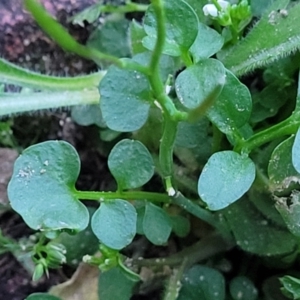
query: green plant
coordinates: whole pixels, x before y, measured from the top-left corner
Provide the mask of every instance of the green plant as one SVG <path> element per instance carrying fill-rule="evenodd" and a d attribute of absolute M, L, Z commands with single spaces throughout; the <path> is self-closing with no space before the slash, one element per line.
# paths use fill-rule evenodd
<path fill-rule="evenodd" d="M 196 264 L 237 246 L 243 251 L 263 257 L 271 264 L 289 266 L 297 259 L 300 231 L 299 227 L 300 133 L 300 93 L 295 83 L 295 75 L 299 67 L 299 54 L 293 54 L 299 47 L 300 34 L 297 23 L 300 10 L 300 3 L 278 0 L 265 8 L 260 19 L 244 38 L 244 30 L 251 19 L 249 4 L 245 0 L 233 5 L 220 6 L 221 1 L 213 1 L 215 9 L 208 20 L 202 11 L 205 1 L 153 0 L 147 8 L 138 6 L 138 10 L 146 11 L 142 25 L 135 21 L 130 23 L 121 16 L 132 3 L 114 7 L 100 6 L 99 12 L 114 12 L 110 26 L 103 27 L 86 46 L 79 44 L 33 0 L 24 0 L 25 4 L 41 27 L 65 49 L 95 61 L 108 70 L 76 78 L 58 78 L 37 74 L 17 67 L 0 59 L 0 78 L 5 83 L 13 83 L 43 91 L 26 94 L 1 94 L 0 111 L 2 115 L 51 107 L 81 105 L 94 105 L 85 116 L 74 109 L 73 113 L 78 122 L 106 126 L 114 138 L 119 133 L 132 133 L 114 145 L 108 157 L 108 167 L 117 184 L 117 190 L 112 192 L 76 190 L 75 185 L 80 169 L 80 162 L 76 150 L 65 141 L 49 141 L 28 147 L 17 160 L 8 190 L 11 206 L 32 229 L 39 231 L 37 247 L 30 245 L 36 264 L 34 277 L 38 278 L 49 269 L 66 260 L 63 235 L 70 234 L 77 235 L 89 228 L 100 242 L 100 257 L 91 253 L 84 257 L 85 261 L 98 266 L 103 272 L 99 280 L 99 299 L 129 299 L 134 285 L 139 281 L 138 269 L 143 265 L 158 269 L 166 265 L 172 267 L 163 299 L 257 299 L 257 289 L 251 279 L 241 273 L 229 283 L 229 292 L 225 293 L 225 278 L 217 268 Z M 214 227 L 206 237 L 177 253 L 162 259 L 133 259 L 130 263 L 120 251 L 131 243 L 137 233 L 143 235 L 154 245 L 164 246 L 173 232 L 181 239 L 189 234 L 192 215 Z M 243 75 L 259 67 L 265 67 L 262 77 L 264 89 L 249 88 L 236 77 Z M 164 192 L 149 192 L 142 187 L 150 181 L 155 172 L 160 176 Z M 107 35 L 113 28 L 125 28 L 122 47 L 118 48 Z M 101 205 L 91 216 L 87 208 L 80 200 L 95 200 Z M 122 58 L 128 52 L 124 47 L 130 31 L 130 52 L 132 57 Z M 114 281 L 120 288 L 107 290 Z M 263 299 L 273 299 L 266 291 Z M 89 16 L 80 14 L 80 22 Z M 258 4 L 251 9 L 262 10 Z M 215 28 L 207 27 L 208 22 Z"/>

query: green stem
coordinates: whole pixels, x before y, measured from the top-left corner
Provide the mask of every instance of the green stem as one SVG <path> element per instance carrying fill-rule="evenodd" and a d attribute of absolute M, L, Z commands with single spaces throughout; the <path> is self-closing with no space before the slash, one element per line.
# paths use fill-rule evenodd
<path fill-rule="evenodd" d="M 168 195 L 160 193 L 156 193 L 140 191 L 117 192 L 102 192 L 80 191 L 74 191 L 74 195 L 78 198 L 84 200 L 98 200 L 96 201 L 103 200 L 112 200 L 116 199 L 133 200 L 147 200 L 153 202 L 158 202 L 169 203 L 170 199 Z"/>
<path fill-rule="evenodd" d="M 159 156 L 159 161 L 161 169 L 162 174 L 164 178 L 172 177 L 173 173 L 173 149 L 177 131 L 177 127 L 178 123 L 177 121 L 174 121 L 166 115 L 164 116 L 164 125 L 162 138 L 160 143 Z"/>
<path fill-rule="evenodd" d="M 0 116 L 8 115 L 13 113 L 17 113 L 40 110 L 44 109 L 64 107 L 72 106 L 77 105 L 84 105 L 99 104 L 100 97 L 99 92 L 97 88 L 92 89 L 79 91 L 68 91 L 60 92 L 62 91 L 48 92 L 41 92 L 24 94 L 20 93 L 8 93 L 0 94 Z"/>
<path fill-rule="evenodd" d="M 75 77 L 73 78 L 43 75 L 38 73 L 27 70 L 11 63 L 0 57 L 0 82 L 35 88 L 40 90 L 44 89 L 59 90 L 78 90 L 91 88 L 96 87 L 100 84 L 99 83 L 104 76 L 107 71 L 100 71 L 94 74 Z"/>
<path fill-rule="evenodd" d="M 172 203 L 177 205 L 181 207 L 185 210 L 193 215 L 209 224 L 215 228 L 222 234 L 224 238 L 229 239 L 230 239 L 230 233 L 227 228 L 223 226 L 215 216 L 209 211 L 201 207 L 190 200 L 186 198 L 179 192 L 178 191 L 174 197 L 172 197 Z"/>
<path fill-rule="evenodd" d="M 217 254 L 227 251 L 236 245 L 230 241 L 224 240 L 220 235 L 213 234 L 205 237 L 198 242 L 187 248 L 177 253 L 165 258 L 139 259 L 134 259 L 132 262 L 133 265 L 140 266 L 153 267 L 176 266 L 181 265 L 184 259 L 186 258 L 186 269 L 197 263 L 207 259 Z"/>
<path fill-rule="evenodd" d="M 148 6 L 149 5 L 144 4 L 140 4 L 129 1 L 124 4 L 126 5 L 104 5 L 100 4 L 99 7 L 100 14 L 101 13 L 121 13 L 140 12 L 144 12 L 147 10 Z"/>
<path fill-rule="evenodd" d="M 298 114 L 293 114 L 287 119 L 271 127 L 259 132 L 255 134 L 247 140 L 242 140 L 235 146 L 234 151 L 239 152 L 248 153 L 264 144 L 282 136 L 289 135 L 296 133 L 300 126 L 300 122 Z"/>

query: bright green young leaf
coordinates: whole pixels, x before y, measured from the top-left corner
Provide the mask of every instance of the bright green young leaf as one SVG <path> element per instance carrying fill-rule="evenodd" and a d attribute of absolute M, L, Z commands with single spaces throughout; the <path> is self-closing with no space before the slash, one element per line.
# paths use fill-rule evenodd
<path fill-rule="evenodd" d="M 162 1 L 165 16 L 166 36 L 163 53 L 173 56 L 179 56 L 183 53 L 186 54 L 196 38 L 198 30 L 198 19 L 193 9 L 185 1 L 179 0 L 169 0 L 167 1 Z M 148 50 L 153 50 L 157 39 L 157 24 L 153 6 L 150 5 L 146 13 L 144 20 L 144 29 L 147 35 L 143 40 L 143 44 Z M 183 20 L 188 20 L 188 22 L 183 22 Z"/>
<path fill-rule="evenodd" d="M 244 276 L 240 276 L 233 278 L 230 283 L 230 288 L 229 286 L 231 297 L 235 300 L 256 300 L 258 296 L 258 291 L 255 287 L 252 281 L 248 278 Z"/>
<path fill-rule="evenodd" d="M 280 190 L 289 188 L 290 185 L 300 182 L 300 175 L 295 169 L 292 162 L 292 150 L 295 138 L 292 136 L 281 143 L 275 148 L 271 156 L 268 167 L 268 173 L 271 185 L 273 190 Z"/>
<path fill-rule="evenodd" d="M 107 19 L 105 23 L 94 31 L 90 36 L 87 43 L 88 47 L 94 48 L 101 51 L 101 52 L 116 56 L 117 57 L 130 57 L 131 52 L 130 52 L 128 32 L 129 25 L 129 21 L 122 16 L 118 18 Z"/>
<path fill-rule="evenodd" d="M 221 151 L 223 152 L 218 152 L 212 155 L 205 166 L 200 176 L 198 183 L 198 192 L 200 196 L 207 205 L 209 210 L 218 210 L 226 207 L 242 197 L 248 190 L 251 186 L 255 178 L 255 166 L 251 159 L 246 156 L 244 156 L 232 151 Z"/>
<path fill-rule="evenodd" d="M 116 131 L 125 132 L 129 132 L 137 130 L 143 126 L 147 119 L 150 105 L 149 101 L 150 99 L 150 87 L 148 81 L 144 75 L 138 72 L 118 68 L 114 66 L 111 66 L 102 80 L 99 87 L 101 97 L 100 106 L 104 120 L 109 128 Z"/>
<path fill-rule="evenodd" d="M 300 129 L 299 129 L 295 137 L 294 143 L 292 149 L 292 162 L 295 169 L 299 174 L 300 172 Z"/>
<path fill-rule="evenodd" d="M 247 123 L 249 119 L 251 114 L 252 104 L 251 95 L 247 87 L 238 80 L 232 73 L 227 70 L 226 73 L 226 82 L 220 94 L 217 98 L 213 104 L 211 108 L 208 109 L 207 114 L 208 117 L 223 133 L 228 134 L 233 132 Z"/>
<path fill-rule="evenodd" d="M 294 250 L 296 245 L 295 240 L 291 234 L 287 230 L 281 229 L 274 225 L 257 210 L 255 208 L 247 198 L 238 201 L 222 211 L 222 215 L 226 218 L 236 240 L 238 246 L 242 248 L 244 251 L 263 256 L 272 256 L 290 253 Z"/>
<path fill-rule="evenodd" d="M 225 280 L 222 274 L 218 271 L 209 267 L 196 265 L 189 269 L 183 277 L 182 283 L 182 287 L 179 294 L 178 300 L 213 300 L 225 300 Z"/>
<path fill-rule="evenodd" d="M 131 243 L 136 233 L 136 229 L 137 215 L 135 208 L 127 201 L 119 199 L 116 199 L 105 202 L 102 202 L 99 209 L 95 212 L 92 218 L 91 223 L 92 229 L 96 236 L 98 237 L 99 241 L 108 247 L 117 250 L 119 250 L 125 247 Z"/>
<path fill-rule="evenodd" d="M 51 295 L 47 293 L 35 293 L 25 298 L 27 299 L 24 300 L 60 300 L 62 299 L 55 296 Z"/>
<path fill-rule="evenodd" d="M 146 34 L 144 30 L 142 25 L 137 22 L 138 21 L 133 20 L 130 24 L 130 33 L 129 31 L 131 42 L 131 50 L 132 54 L 136 54 L 141 53 L 146 51 L 146 50 L 142 43 L 142 39 L 146 36 Z"/>
<path fill-rule="evenodd" d="M 155 205 L 150 202 L 146 204 L 145 214 L 143 220 L 143 230 L 145 235 L 149 241 L 156 245 L 162 245 L 167 242 L 172 230 L 172 223 L 170 218 L 168 214 L 161 208 Z"/>
<path fill-rule="evenodd" d="M 30 147 L 23 151 L 22 155 L 16 160 L 12 177 L 8 187 L 8 194 L 12 208 L 20 214 L 29 227 L 38 230 L 61 230 L 65 229 L 77 231 L 81 231 L 87 227 L 89 219 L 88 209 L 76 198 L 75 183 L 79 173 L 80 167 L 80 163 L 78 155 L 75 149 L 69 143 L 62 141 L 47 141 Z"/>
<path fill-rule="evenodd" d="M 275 206 L 281 215 L 291 233 L 296 236 L 300 238 L 300 226 L 299 222 L 300 216 L 300 196 L 299 191 L 295 190 L 294 190 L 289 197 L 277 197 L 276 200 L 277 200 Z"/>
<path fill-rule="evenodd" d="M 132 280 L 120 267 L 116 267 L 104 272 L 99 275 L 98 287 L 98 291 L 99 299 L 108 300 L 130 300 L 133 293 L 133 288 L 136 283 L 137 282 Z"/>
<path fill-rule="evenodd" d="M 299 29 L 297 25 L 297 21 L 300 13 L 300 2 L 293 5 L 286 11 L 284 10 L 289 2 L 288 0 L 276 0 L 264 13 L 263 17 L 255 25 L 249 34 L 242 40 L 234 46 L 219 53 L 219 57 L 226 67 L 238 76 L 242 75 L 257 68 L 262 67 L 282 57 L 284 57 L 296 51 L 299 47 L 299 40 L 300 36 Z"/>
<path fill-rule="evenodd" d="M 281 289 L 282 293 L 287 297 L 293 299 L 300 299 L 300 279 L 291 276 L 287 276 L 287 275 L 280 278 L 279 279 L 281 283 L 283 286 Z"/>
<path fill-rule="evenodd" d="M 221 49 L 224 43 L 224 39 L 218 32 L 213 29 L 202 23 L 198 23 L 198 34 L 196 39 L 193 44 L 189 50 L 193 57 L 193 60 L 194 64 L 198 62 L 202 59 L 204 59 L 208 58 L 217 52 Z"/>
<path fill-rule="evenodd" d="M 174 216 L 170 216 L 171 221 L 172 225 L 172 229 L 174 233 L 178 236 L 183 238 L 184 237 L 188 235 L 190 231 L 190 222 L 187 218 L 180 215 L 176 215 Z"/>
<path fill-rule="evenodd" d="M 154 173 L 154 163 L 151 155 L 145 146 L 141 142 L 133 140 L 125 139 L 115 145 L 110 154 L 108 158 L 108 166 L 112 174 L 117 181 L 119 190 L 130 189 L 136 188 L 142 186 L 150 180 Z"/>
<path fill-rule="evenodd" d="M 175 87 L 177 95 L 180 101 L 186 108 L 193 109 L 197 107 L 206 101 L 216 89 L 220 88 L 220 93 L 222 88 L 225 83 L 225 69 L 223 65 L 218 61 L 214 59 L 205 59 L 194 65 L 187 68 L 179 74 L 177 78 L 176 77 Z"/>

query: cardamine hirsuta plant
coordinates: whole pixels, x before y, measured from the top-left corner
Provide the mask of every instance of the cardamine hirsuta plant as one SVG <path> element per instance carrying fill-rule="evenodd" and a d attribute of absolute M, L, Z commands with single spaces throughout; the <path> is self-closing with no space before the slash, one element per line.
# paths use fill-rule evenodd
<path fill-rule="evenodd" d="M 62 78 L 35 73 L 0 59 L 0 82 L 31 88 L 27 93 L 0 93 L 0 112 L 2 116 L 47 108 L 72 107 L 72 118 L 80 124 L 94 124 L 114 138 L 125 132 L 127 137 L 116 142 L 107 159 L 109 170 L 118 185 L 115 191 L 82 191 L 74 188 L 80 169 L 80 160 L 75 148 L 65 141 L 49 141 L 33 145 L 23 151 L 15 163 L 14 171 L 7 190 L 11 206 L 36 233 L 36 242 L 28 244 L 23 250 L 31 253 L 35 264 L 34 279 L 38 279 L 51 268 L 55 268 L 68 261 L 68 249 L 65 240 L 75 240 L 88 230 L 92 233 L 94 247 L 86 250 L 83 260 L 100 268 L 98 299 L 128 300 L 141 283 L 140 270 L 146 266 L 156 272 L 169 265 L 171 271 L 165 281 L 165 290 L 160 298 L 165 300 L 208 299 L 274 299 L 270 286 L 280 287 L 279 281 L 273 282 L 267 279 L 262 284 L 257 274 L 248 270 L 249 265 L 226 277 L 214 258 L 223 255 L 235 247 L 247 255 L 254 255 L 257 262 L 285 268 L 293 267 L 299 256 L 300 218 L 299 190 L 300 176 L 300 95 L 298 84 L 300 33 L 299 27 L 300 1 L 276 0 L 262 4 L 258 1 L 188 0 L 151 0 L 149 5 L 127 1 L 122 4 L 96 4 L 73 18 L 74 23 L 92 22 L 105 12 L 106 20 L 92 35 L 86 45 L 80 44 L 34 0 L 25 0 L 24 5 L 44 31 L 64 49 L 94 61 L 100 66 L 98 72 L 73 78 Z M 123 249 L 131 244 L 141 234 L 154 245 L 163 247 L 176 235 L 182 250 L 164 258 L 139 259 L 125 256 Z M 300 299 L 298 273 L 287 271 L 281 279 L 283 295 L 292 299 Z M 192 221 L 195 217 L 212 228 L 201 239 L 185 244 L 195 229 Z M 144 187 L 155 176 L 160 179 L 161 188 L 155 192 Z M 139 11 L 144 13 L 142 20 L 127 20 L 123 14 Z M 46 294 L 34 294 L 26 299 L 59 299 Z M 95 200 L 97 208 L 88 208 L 81 200 Z M 3 244 L 14 244 L 18 250 L 18 243 L 3 236 Z"/>

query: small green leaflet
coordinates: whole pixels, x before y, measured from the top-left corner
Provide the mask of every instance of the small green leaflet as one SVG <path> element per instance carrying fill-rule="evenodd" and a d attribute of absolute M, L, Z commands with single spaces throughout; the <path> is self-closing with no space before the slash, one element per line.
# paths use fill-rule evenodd
<path fill-rule="evenodd" d="M 143 219 L 143 231 L 145 235 L 149 241 L 156 245 L 162 245 L 167 242 L 172 230 L 172 222 L 170 218 L 166 212 L 161 208 L 155 205 L 150 202 L 149 201 L 146 205 L 145 213 Z"/>
<path fill-rule="evenodd" d="M 115 145 L 110 154 L 108 158 L 108 166 L 112 174 L 116 180 L 118 185 L 118 189 L 120 190 L 137 188 L 145 184 L 150 180 L 154 173 L 154 163 L 151 155 L 148 150 L 141 142 L 133 140 L 125 139 Z"/>
<path fill-rule="evenodd" d="M 76 196 L 75 183 L 79 174 L 80 166 L 79 156 L 73 146 L 66 142 L 62 141 L 48 141 L 31 146 L 23 151 L 22 155 L 16 160 L 12 177 L 8 187 L 8 195 L 12 208 L 20 214 L 29 227 L 33 229 L 50 230 L 61 230 L 65 229 L 77 231 L 81 231 L 87 227 L 89 219 L 89 214 L 87 208 L 80 202 Z"/>
<path fill-rule="evenodd" d="M 110 248 L 117 250 L 119 250 L 125 247 L 131 243 L 136 233 L 137 214 L 134 206 L 127 201 L 120 199 L 116 199 L 101 203 L 100 207 L 94 214 L 91 221 L 92 230 L 97 237 L 101 243 Z"/>
<path fill-rule="evenodd" d="M 281 289 L 282 293 L 287 297 L 293 299 L 300 299 L 300 279 L 290 276 L 285 276 L 281 278 L 278 278 L 283 286 Z"/>
<path fill-rule="evenodd" d="M 24 300 L 60 300 L 62 299 L 55 296 L 51 295 L 47 293 L 35 293 L 25 298 L 27 299 Z"/>
<path fill-rule="evenodd" d="M 233 203 L 244 195 L 251 186 L 255 178 L 255 166 L 251 159 L 244 155 L 241 155 L 232 151 L 222 151 L 214 154 L 210 157 L 201 174 L 198 183 L 198 191 L 199 195 L 207 205 L 209 210 L 217 210 L 222 209 Z"/>
<path fill-rule="evenodd" d="M 173 56 L 179 56 L 183 53 L 187 53 L 189 48 L 191 47 L 196 38 L 198 31 L 198 19 L 193 9 L 185 1 L 179 0 L 170 0 L 166 1 L 162 1 L 165 18 L 166 36 L 163 53 Z M 157 24 L 153 6 L 154 5 L 150 5 L 146 13 L 144 20 L 144 29 L 147 35 L 143 40 L 144 47 L 150 50 L 154 49 L 157 37 Z M 182 20 L 189 20 L 187 22 Z"/>

